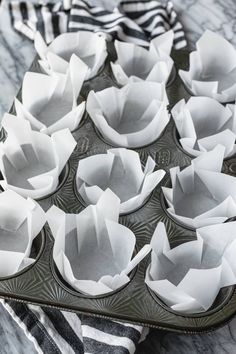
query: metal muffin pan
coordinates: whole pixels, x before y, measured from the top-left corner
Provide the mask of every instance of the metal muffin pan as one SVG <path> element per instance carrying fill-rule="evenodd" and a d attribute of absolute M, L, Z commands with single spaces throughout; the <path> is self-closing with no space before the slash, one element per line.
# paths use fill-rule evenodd
<path fill-rule="evenodd" d="M 8 299 L 66 310 L 104 318 L 112 319 L 183 333 L 197 333 L 213 330 L 226 323 L 236 314 L 236 287 L 232 286 L 221 289 L 212 307 L 204 313 L 189 315 L 183 315 L 175 312 L 163 303 L 144 283 L 145 273 L 150 261 L 150 255 L 145 258 L 136 268 L 131 275 L 131 282 L 120 289 L 108 294 L 95 297 L 82 294 L 71 288 L 61 277 L 54 263 L 52 255 L 53 239 L 47 223 L 42 232 L 36 239 L 33 248 L 36 259 L 34 264 L 15 275 L 8 278 L 0 278 L 0 297 Z M 79 160 L 92 155 L 106 152 L 112 146 L 104 140 L 95 128 L 89 116 L 85 114 L 79 127 L 72 134 L 78 143 L 60 177 L 60 184 L 55 192 L 44 198 L 39 199 L 38 203 L 46 210 L 54 204 L 68 213 L 78 213 L 86 207 L 76 189 L 75 178 Z M 165 200 L 160 186 L 170 185 L 169 172 L 164 178 L 142 207 L 134 212 L 120 216 L 120 222 L 130 228 L 136 236 L 136 251 L 140 250 L 145 243 L 149 243 L 157 223 L 161 220 L 165 223 L 169 239 L 172 247 L 195 238 L 195 232 L 174 221 L 167 213 Z M 134 150 L 139 153 L 142 163 L 145 163 L 149 155 L 155 160 L 157 169 L 163 168 L 167 171 L 174 166 L 187 166 L 191 162 L 192 156 L 184 152 L 178 140 L 178 135 L 172 118 L 159 139 L 150 145 Z M 187 69 L 189 53 L 185 51 L 173 51 L 172 56 L 176 64 L 167 87 L 170 108 L 182 98 L 188 99 L 190 95 L 177 75 L 178 69 Z M 114 48 L 109 44 L 109 56 L 104 67 L 97 76 L 85 82 L 82 91 L 82 95 L 85 100 L 89 90 L 100 90 L 110 86 L 118 86 L 112 76 L 109 64 L 110 59 L 114 59 Z M 224 172 L 236 176 L 236 159 L 232 157 L 224 161 Z M 36 58 L 30 70 L 37 72 L 41 72 Z M 2 128 L 0 136 L 1 141 L 5 139 L 5 133 Z M 18 98 L 22 95 L 19 91 Z M 13 108 L 10 113 L 15 113 Z"/>

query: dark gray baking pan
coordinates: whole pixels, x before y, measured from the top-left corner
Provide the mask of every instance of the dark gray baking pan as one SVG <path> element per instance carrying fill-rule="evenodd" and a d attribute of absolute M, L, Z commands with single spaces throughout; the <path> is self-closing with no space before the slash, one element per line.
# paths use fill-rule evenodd
<path fill-rule="evenodd" d="M 52 256 L 53 240 L 49 227 L 46 225 L 33 244 L 33 253 L 36 258 L 35 263 L 14 276 L 0 279 L 0 297 L 13 300 L 42 305 L 104 318 L 114 319 L 147 326 L 184 333 L 193 333 L 209 331 L 227 323 L 234 315 L 236 311 L 236 290 L 234 286 L 221 289 L 212 307 L 204 313 L 191 315 L 181 315 L 168 308 L 144 283 L 146 269 L 150 261 L 150 256 L 146 257 L 132 273 L 130 283 L 117 291 L 104 296 L 93 297 L 84 295 L 72 289 L 60 276 L 54 264 Z M 60 176 L 60 183 L 56 192 L 38 201 L 45 211 L 54 204 L 68 213 L 78 213 L 86 207 L 75 189 L 75 178 L 78 161 L 90 155 L 106 152 L 112 146 L 105 142 L 95 128 L 89 116 L 85 115 L 79 127 L 73 134 L 78 143 L 68 163 Z M 165 224 L 170 241 L 172 247 L 195 238 L 195 233 L 172 220 L 166 210 L 166 206 L 160 186 L 171 184 L 168 173 L 164 179 L 141 208 L 134 212 L 120 217 L 120 222 L 130 228 L 136 236 L 138 251 L 144 244 L 149 242 L 157 223 L 162 220 Z M 192 157 L 183 151 L 178 141 L 178 136 L 172 119 L 159 139 L 150 145 L 136 150 L 140 155 L 141 159 L 144 163 L 149 155 L 156 161 L 157 167 L 167 170 L 174 166 L 184 167 L 190 163 Z M 188 51 L 177 51 L 172 54 L 176 65 L 168 84 L 167 91 L 171 107 L 182 98 L 187 98 L 191 95 L 185 88 L 177 74 L 178 68 L 186 69 L 188 65 Z M 113 48 L 109 47 L 109 57 L 105 66 L 96 77 L 86 82 L 81 93 L 85 99 L 89 89 L 100 90 L 110 86 L 118 86 L 110 73 L 109 59 L 113 58 Z M 231 158 L 224 161 L 224 172 L 232 175 L 236 174 L 236 158 Z M 35 71 L 40 71 L 36 58 L 30 70 Z M 1 139 L 5 139 L 5 132 L 1 130 Z"/>

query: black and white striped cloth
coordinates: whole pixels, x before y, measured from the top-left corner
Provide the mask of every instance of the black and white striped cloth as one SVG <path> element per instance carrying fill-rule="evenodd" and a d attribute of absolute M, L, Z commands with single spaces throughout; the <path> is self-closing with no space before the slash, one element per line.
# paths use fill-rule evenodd
<path fill-rule="evenodd" d="M 148 331 L 140 326 L 86 316 L 74 313 L 61 311 L 49 308 L 42 308 L 37 306 L 10 301 L 4 301 L 3 304 L 10 314 L 24 331 L 27 337 L 33 342 L 36 349 L 40 354 L 131 354 L 135 353 L 136 348 L 139 342 L 144 339 Z"/>
<path fill-rule="evenodd" d="M 60 34 L 68 31 L 68 27 L 69 11 L 64 9 L 62 2 L 52 3 L 43 3 L 39 2 L 35 3 L 29 0 L 27 1 L 22 1 L 14 0 L 9 2 L 9 7 L 12 24 L 15 30 L 32 40 L 34 40 L 35 32 L 38 31 L 41 33 L 47 43 L 49 43 Z"/>
<path fill-rule="evenodd" d="M 174 45 L 175 49 L 180 49 L 186 46 L 186 40 L 182 25 L 178 20 L 177 16 L 170 1 L 165 4 L 155 0 L 124 0 L 119 3 L 118 7 L 111 12 L 101 7 L 94 6 L 84 0 L 64 0 L 65 7 L 62 3 L 32 3 L 32 1 L 21 1 L 15 0 L 10 2 L 10 11 L 13 25 L 16 30 L 33 40 L 35 31 L 39 30 L 47 43 L 50 43 L 56 36 L 67 31 L 71 32 L 85 30 L 102 33 L 109 40 L 118 39 L 122 41 L 130 42 L 145 46 L 149 45 L 150 40 L 170 29 L 174 30 Z"/>

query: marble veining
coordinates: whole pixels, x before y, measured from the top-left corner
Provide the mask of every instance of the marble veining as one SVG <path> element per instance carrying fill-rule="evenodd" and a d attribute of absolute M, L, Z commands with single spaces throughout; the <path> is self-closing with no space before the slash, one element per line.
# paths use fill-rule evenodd
<path fill-rule="evenodd" d="M 5 112 L 8 111 L 19 88 L 24 74 L 30 65 L 35 55 L 35 51 L 31 42 L 19 35 L 11 29 L 9 16 L 6 9 L 8 0 L 4 0 L 2 4 L 0 10 L 0 120 Z M 155 354 L 159 353 L 182 354 L 211 354 L 236 353 L 236 318 L 228 324 L 214 332 L 198 335 L 181 335 L 169 332 L 155 330 L 151 330 L 146 341 L 140 344 L 136 354 Z M 186 31 L 189 44 L 193 48 L 195 42 L 206 28 L 210 29 L 221 34 L 236 46 L 236 37 L 234 33 L 236 29 L 236 0 L 172 0 Z M 23 354 L 36 353 L 31 343 L 25 336 L 23 332 L 0 304 L 0 354 Z M 117 0 L 94 0 L 93 4 L 101 4 L 109 9 L 118 2 Z"/>
<path fill-rule="evenodd" d="M 35 354 L 37 353 L 32 343 L 28 340 L 23 331 L 15 322 L 12 318 L 4 308 L 0 302 L 0 354 Z"/>

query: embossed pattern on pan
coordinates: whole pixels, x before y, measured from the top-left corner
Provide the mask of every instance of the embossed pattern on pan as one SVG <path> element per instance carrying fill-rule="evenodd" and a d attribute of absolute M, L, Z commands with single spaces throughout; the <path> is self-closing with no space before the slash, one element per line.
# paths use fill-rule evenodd
<path fill-rule="evenodd" d="M 150 261 L 150 256 L 145 258 L 139 265 L 132 276 L 130 283 L 120 289 L 105 296 L 91 297 L 81 294 L 73 290 L 59 277 L 52 258 L 53 239 L 48 225 L 44 227 L 45 235 L 45 242 L 35 263 L 26 271 L 9 279 L 0 279 L 0 297 L 9 299 L 54 307 L 70 311 L 74 311 L 100 317 L 114 319 L 184 333 L 193 333 L 210 331 L 228 322 L 236 312 L 236 287 L 225 288 L 220 291 L 212 307 L 204 313 L 191 315 L 183 315 L 176 313 L 170 309 L 154 294 L 147 287 L 144 282 L 146 269 Z M 85 115 L 78 129 L 73 132 L 77 145 L 69 161 L 66 177 L 62 176 L 58 190 L 46 198 L 39 200 L 40 204 L 46 211 L 53 203 L 68 213 L 78 213 L 85 207 L 75 191 L 75 177 L 79 160 L 85 157 L 106 152 L 112 146 L 105 142 L 97 132 L 89 116 Z M 165 224 L 172 247 L 195 238 L 195 232 L 183 227 L 168 216 L 162 193 L 161 186 L 171 183 L 168 173 L 144 205 L 134 212 L 120 217 L 120 222 L 130 228 L 135 234 L 137 241 L 137 251 L 150 240 L 157 223 L 162 220 Z M 158 168 L 163 168 L 168 172 L 170 168 L 176 166 L 184 167 L 190 163 L 192 157 L 184 152 L 178 141 L 178 136 L 172 118 L 161 136 L 156 142 L 135 150 L 140 154 L 141 162 L 145 163 L 149 154 L 155 160 Z M 100 90 L 110 86 L 118 86 L 112 77 L 109 65 L 109 59 L 114 56 L 110 47 L 110 55 L 103 70 L 94 78 L 85 82 L 82 93 L 85 98 L 90 89 Z M 177 74 L 166 87 L 171 107 L 182 98 L 188 99 L 190 95 L 185 88 Z M 175 63 L 176 71 L 181 68 L 185 70 L 188 66 L 188 52 L 184 51 L 172 52 Z M 236 159 L 233 157 L 225 160 L 223 169 L 225 173 L 236 175 Z M 36 58 L 31 68 L 32 71 L 40 71 Z M 2 129 L 0 136 L 1 141 L 5 138 L 5 134 Z"/>

